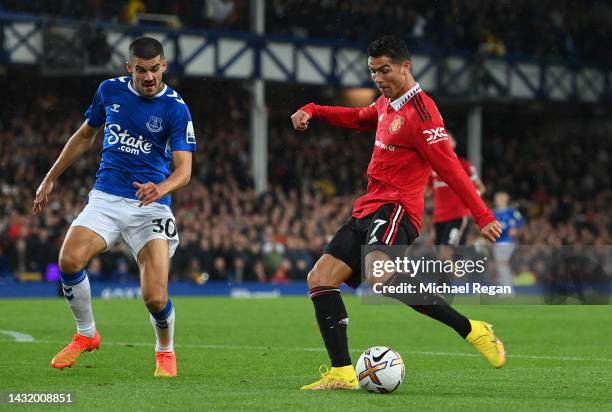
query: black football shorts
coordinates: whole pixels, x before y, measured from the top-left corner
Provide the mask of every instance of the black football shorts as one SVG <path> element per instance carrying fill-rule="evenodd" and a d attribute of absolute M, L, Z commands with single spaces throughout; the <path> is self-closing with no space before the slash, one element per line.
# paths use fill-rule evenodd
<path fill-rule="evenodd" d="M 470 225 L 470 218 L 466 217 L 465 217 L 437 223 L 435 223 L 435 244 L 440 245 L 462 246 L 466 244 L 467 235 Z"/>
<path fill-rule="evenodd" d="M 360 219 L 352 217 L 339 229 L 326 247 L 324 251 L 347 264 L 352 270 L 352 275 L 345 283 L 351 287 L 356 288 L 361 282 L 361 249 L 362 245 L 411 245 L 418 236 L 418 232 L 407 216 L 404 207 L 398 204 L 386 204 L 371 215 Z"/>

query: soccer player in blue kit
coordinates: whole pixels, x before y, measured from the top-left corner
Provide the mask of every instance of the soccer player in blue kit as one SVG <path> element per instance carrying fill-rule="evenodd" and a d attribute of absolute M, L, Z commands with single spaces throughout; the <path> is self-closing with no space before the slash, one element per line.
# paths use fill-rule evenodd
<path fill-rule="evenodd" d="M 156 335 L 156 367 L 154 377 L 177 377 L 176 357 L 173 346 L 175 311 L 167 292 L 169 262 L 179 242 L 175 219 L 171 207 L 171 193 L 187 185 L 190 179 L 192 164 L 192 154 L 196 149 L 196 141 L 190 112 L 182 98 L 162 81 L 162 76 L 167 67 L 161 43 L 150 37 L 141 37 L 130 43 L 127 69 L 130 75 L 106 80 L 101 83 L 91 105 L 85 113 L 85 121 L 76 133 L 72 136 L 37 190 L 33 206 L 33 213 L 39 213 L 45 205 L 55 182 L 64 171 L 92 146 L 98 133 L 103 130 L 103 149 L 94 187 L 89 196 L 87 205 L 71 225 L 60 251 L 59 261 L 63 291 L 77 324 L 77 330 L 71 342 L 51 360 L 51 366 L 60 369 L 74 365 L 81 354 L 99 348 L 101 340 L 95 325 L 91 303 L 91 291 L 85 267 L 91 258 L 107 250 L 122 235 L 135 257 L 140 271 L 142 295 Z"/>

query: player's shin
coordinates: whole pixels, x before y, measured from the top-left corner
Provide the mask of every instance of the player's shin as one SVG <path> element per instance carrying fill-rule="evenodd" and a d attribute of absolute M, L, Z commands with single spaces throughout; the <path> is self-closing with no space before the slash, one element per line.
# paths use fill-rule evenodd
<path fill-rule="evenodd" d="M 91 290 L 87 273 L 83 268 L 79 271 L 71 274 L 60 271 L 62 284 L 63 293 L 68 303 L 77 324 L 77 332 L 81 335 L 92 338 L 95 334 L 96 330 L 91 303 Z"/>
<path fill-rule="evenodd" d="M 150 319 L 156 335 L 156 352 L 174 352 L 173 341 L 175 318 L 175 313 L 172 301 L 168 299 L 167 303 L 163 310 L 155 313 L 151 312 Z"/>
<path fill-rule="evenodd" d="M 333 367 L 338 368 L 352 365 L 349 353 L 347 333 L 348 319 L 347 312 L 338 288 L 334 287 L 321 286 L 310 289 L 310 296 L 314 305 L 317 322 Z"/>
<path fill-rule="evenodd" d="M 444 298 L 436 294 L 430 293 L 408 294 L 400 293 L 384 294 L 409 306 L 413 309 L 427 316 L 443 323 L 455 330 L 458 334 L 464 338 L 471 332 L 471 326 L 469 320 L 449 305 Z M 392 286 L 396 286 L 404 284 L 414 284 L 418 286 L 418 279 L 402 273 L 396 273 L 385 282 L 385 285 Z"/>

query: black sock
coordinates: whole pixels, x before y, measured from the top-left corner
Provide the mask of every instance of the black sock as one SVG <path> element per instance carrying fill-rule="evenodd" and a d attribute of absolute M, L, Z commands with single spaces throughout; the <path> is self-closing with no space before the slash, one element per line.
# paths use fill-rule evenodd
<path fill-rule="evenodd" d="M 348 322 L 348 315 L 338 288 L 321 286 L 310 289 L 310 296 L 314 305 L 317 322 L 333 367 L 339 367 L 352 365 L 348 348 L 347 330 Z"/>
<path fill-rule="evenodd" d="M 429 317 L 439 321 L 454 329 L 458 334 L 464 338 L 471 332 L 471 326 L 469 320 L 450 306 L 443 297 L 436 294 L 427 293 L 411 294 L 401 294 L 396 293 L 392 294 L 385 294 L 385 296 L 395 299 L 409 306 L 415 310 Z M 402 283 L 411 284 L 418 286 L 419 282 L 417 279 L 401 273 L 397 273 L 385 282 L 385 285 L 398 285 Z"/>

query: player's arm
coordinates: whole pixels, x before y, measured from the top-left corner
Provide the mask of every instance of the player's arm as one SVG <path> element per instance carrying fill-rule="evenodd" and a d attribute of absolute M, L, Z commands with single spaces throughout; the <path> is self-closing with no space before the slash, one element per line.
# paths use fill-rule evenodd
<path fill-rule="evenodd" d="M 103 126 L 94 127 L 90 126 L 86 120 L 73 136 L 71 136 L 58 158 L 46 175 L 36 192 L 36 197 L 33 204 L 33 213 L 39 213 L 46 204 L 50 193 L 53 189 L 53 185 L 57 178 L 92 146 L 98 133 L 102 130 Z"/>
<path fill-rule="evenodd" d="M 377 125 L 377 111 L 374 104 L 366 107 L 354 108 L 335 106 L 325 106 L 309 103 L 296 111 L 291 117 L 292 122 L 295 130 L 304 131 L 308 129 L 309 121 L 313 118 L 318 118 L 334 126 L 365 131 L 374 129 Z"/>
<path fill-rule="evenodd" d="M 173 159 L 174 171 L 168 178 L 158 184 L 150 182 L 144 183 L 134 182 L 134 187 L 138 189 L 136 195 L 140 202 L 139 207 L 145 206 L 158 200 L 167 194 L 172 193 L 187 185 L 190 181 L 192 166 L 192 151 L 175 151 L 172 153 Z"/>
<path fill-rule="evenodd" d="M 448 184 L 470 210 L 481 230 L 481 235 L 493 243 L 501 234 L 501 226 L 495 219 L 492 213 L 477 194 L 473 184 L 457 157 L 456 157 L 450 144 L 440 133 L 444 133 L 444 126 L 436 108 L 434 116 L 438 116 L 439 120 L 432 120 L 420 122 L 414 126 L 415 145 L 420 154 L 425 157 L 442 180 Z"/>
<path fill-rule="evenodd" d="M 472 180 L 477 192 L 480 196 L 483 196 L 486 191 L 486 187 L 485 186 L 480 178 L 476 178 L 475 180 Z"/>
<path fill-rule="evenodd" d="M 486 191 L 485 186 L 480 178 L 476 169 L 474 165 L 469 162 L 468 160 L 462 159 L 461 162 L 466 172 L 470 178 L 473 183 L 476 190 L 478 194 L 482 197 Z"/>

